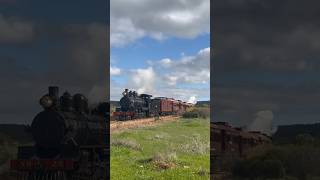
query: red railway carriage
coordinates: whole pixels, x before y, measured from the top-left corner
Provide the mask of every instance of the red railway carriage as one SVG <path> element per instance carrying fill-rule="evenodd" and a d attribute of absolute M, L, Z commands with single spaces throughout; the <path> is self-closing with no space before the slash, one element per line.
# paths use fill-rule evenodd
<path fill-rule="evenodd" d="M 182 110 L 184 113 L 187 109 L 187 105 L 186 102 L 182 102 Z"/>
<path fill-rule="evenodd" d="M 178 100 L 177 103 L 178 114 L 184 114 L 182 113 L 186 112 L 187 108 L 186 107 L 186 103 L 181 101 L 182 100 Z"/>
<path fill-rule="evenodd" d="M 163 115 L 172 114 L 173 105 L 173 101 L 172 100 L 167 98 L 164 98 L 160 100 L 160 111 Z"/>
<path fill-rule="evenodd" d="M 175 99 L 172 100 L 173 102 L 172 101 L 173 105 L 172 107 L 173 109 L 172 108 L 173 114 L 179 114 L 180 107 L 179 106 L 179 101 L 177 100 L 173 100 Z"/>
<path fill-rule="evenodd" d="M 226 154 L 238 154 L 242 153 L 242 149 L 239 144 L 240 140 L 240 132 L 237 130 L 231 127 L 228 123 L 222 122 L 216 122 L 211 125 L 211 129 L 213 132 L 213 142 L 210 142 L 214 145 L 211 147 L 213 147 L 212 151 L 213 155 Z"/>
<path fill-rule="evenodd" d="M 258 145 L 263 144 L 271 143 L 271 138 L 266 135 L 259 132 L 248 132 L 244 131 L 240 128 L 235 128 L 231 127 L 228 123 L 224 122 L 213 122 L 215 123 L 211 123 L 211 129 L 212 137 L 213 137 L 211 141 L 212 147 L 211 152 L 213 156 L 228 155 L 232 155 L 241 156 L 244 154 L 251 148 Z"/>

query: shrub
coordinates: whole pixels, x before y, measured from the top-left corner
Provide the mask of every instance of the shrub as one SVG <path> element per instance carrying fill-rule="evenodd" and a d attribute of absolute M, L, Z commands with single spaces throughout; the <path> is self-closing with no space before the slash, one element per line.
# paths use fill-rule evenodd
<path fill-rule="evenodd" d="M 183 118 L 209 118 L 210 116 L 210 109 L 207 107 L 195 107 L 193 108 L 189 111 L 185 112 L 182 116 L 183 116 Z"/>
<path fill-rule="evenodd" d="M 156 153 L 152 159 L 152 162 L 153 160 L 155 166 L 161 169 L 167 169 L 175 167 L 176 165 L 177 160 L 177 156 L 175 152 L 168 152 L 166 153 Z"/>
<path fill-rule="evenodd" d="M 141 151 L 142 149 L 140 145 L 141 144 L 136 143 L 135 141 L 126 139 L 127 140 L 117 139 L 116 140 L 112 140 L 110 144 L 113 146 L 122 147 L 123 147 L 135 150 Z"/>
<path fill-rule="evenodd" d="M 185 118 L 198 118 L 198 113 L 193 111 L 189 112 L 187 112 L 183 113 L 182 117 Z"/>
<path fill-rule="evenodd" d="M 275 179 L 276 178 L 280 178 L 284 177 L 285 173 L 285 170 L 281 161 L 277 160 L 267 160 L 257 159 L 253 159 L 251 160 L 243 160 L 236 163 L 233 169 L 233 172 L 234 176 L 244 178 L 251 178 L 249 179 L 255 178 L 253 179 L 262 178 L 271 178 Z"/>
<path fill-rule="evenodd" d="M 262 178 L 274 178 L 282 174 L 286 174 L 291 177 L 303 180 L 309 179 L 320 176 L 318 165 L 320 162 L 320 148 L 311 143 L 308 137 L 307 144 L 303 143 L 299 143 L 292 145 L 271 146 L 264 149 L 259 148 L 257 151 L 251 151 L 248 157 L 241 161 L 235 163 L 232 171 L 236 177 L 253 178 L 257 177 L 261 177 L 261 172 L 271 175 L 267 177 L 265 176 Z M 302 137 L 302 142 L 306 142 L 304 137 Z"/>
<path fill-rule="evenodd" d="M 308 134 L 298 134 L 295 139 L 296 144 L 300 145 L 304 145 L 313 144 L 315 140 L 314 139 L 312 135 Z"/>

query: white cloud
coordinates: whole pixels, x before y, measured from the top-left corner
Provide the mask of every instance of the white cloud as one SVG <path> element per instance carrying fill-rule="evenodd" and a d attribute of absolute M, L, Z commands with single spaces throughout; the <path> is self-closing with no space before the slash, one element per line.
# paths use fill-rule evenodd
<path fill-rule="evenodd" d="M 119 99 L 123 96 L 122 95 L 121 93 L 125 90 L 123 89 L 127 88 L 129 87 L 127 85 L 126 87 L 111 79 L 110 82 L 110 100 L 121 100 Z"/>
<path fill-rule="evenodd" d="M 173 88 L 169 88 L 157 89 L 157 91 L 155 91 L 153 95 L 156 96 L 172 97 L 173 98 L 188 102 L 192 96 L 194 96 L 198 99 L 204 99 L 209 100 L 205 98 L 207 98 L 210 96 L 210 92 L 209 88 L 187 88 L 171 87 Z"/>
<path fill-rule="evenodd" d="M 154 68 L 150 67 L 145 69 L 140 69 L 132 70 L 129 81 L 129 85 L 133 88 L 137 89 L 137 92 L 140 93 L 144 93 L 148 92 L 149 93 L 154 91 L 155 80 L 156 78 L 156 74 L 153 69 Z"/>
<path fill-rule="evenodd" d="M 175 86 L 177 84 L 177 80 L 180 78 L 176 76 L 165 76 L 164 79 L 167 83 L 167 84 L 171 86 Z"/>
<path fill-rule="evenodd" d="M 183 38 L 194 38 L 205 33 L 209 33 L 210 29 L 210 0 L 182 0 L 178 1 L 164 0 L 161 1 L 147 0 L 134 1 L 130 0 L 111 0 L 111 27 L 111 46 L 123 46 L 145 36 L 148 36 L 155 39 L 161 40 L 171 36 Z"/>
<path fill-rule="evenodd" d="M 20 43 L 27 42 L 32 40 L 34 36 L 34 27 L 32 23 L 19 20 L 15 18 L 9 18 L 5 17 L 0 14 L 0 43 Z"/>
<path fill-rule="evenodd" d="M 192 56 L 185 56 L 178 60 L 173 61 L 168 58 L 163 59 L 157 62 L 161 65 L 161 69 L 158 65 L 157 68 L 161 70 L 158 71 L 165 71 L 169 73 L 165 76 L 163 78 L 167 83 L 169 85 L 175 85 L 178 83 L 197 84 L 195 83 L 205 84 L 209 82 L 210 78 L 210 48 L 204 48 L 199 51 L 196 55 Z"/>
<path fill-rule="evenodd" d="M 144 36 L 145 34 L 145 32 L 141 29 L 136 28 L 130 19 L 122 19 L 124 18 L 116 19 L 111 17 L 111 19 L 110 24 L 111 22 L 110 28 L 111 32 L 110 36 L 110 40 L 111 46 L 121 47 L 122 46 L 130 43 Z"/>
<path fill-rule="evenodd" d="M 120 75 L 121 73 L 121 69 L 119 68 L 110 66 L 110 74 L 111 76 Z"/>
<path fill-rule="evenodd" d="M 172 60 L 168 58 L 166 58 L 161 60 L 160 59 L 160 64 L 165 67 L 170 67 L 171 63 L 172 65 Z"/>
<path fill-rule="evenodd" d="M 122 73 L 121 76 L 129 79 L 125 84 L 121 84 L 113 82 L 111 85 L 111 95 L 112 99 L 119 99 L 121 96 L 121 91 L 125 88 L 127 88 L 138 91 L 138 93 L 146 93 L 151 94 L 154 96 L 161 96 L 170 97 L 194 103 L 199 99 L 206 99 L 210 97 L 209 81 L 210 77 L 210 48 L 201 49 L 196 55 L 180 57 L 182 59 L 174 60 L 167 58 L 161 59 L 157 61 L 145 61 L 150 67 L 139 69 L 134 69 L 126 73 Z"/>

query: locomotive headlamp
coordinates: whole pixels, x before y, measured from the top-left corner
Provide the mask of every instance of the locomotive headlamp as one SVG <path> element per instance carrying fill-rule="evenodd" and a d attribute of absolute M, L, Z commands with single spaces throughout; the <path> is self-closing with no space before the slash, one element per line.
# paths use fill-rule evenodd
<path fill-rule="evenodd" d="M 53 104 L 53 100 L 50 96 L 47 95 L 43 96 L 40 100 L 40 104 L 43 108 L 47 109 L 45 108 L 50 108 Z"/>

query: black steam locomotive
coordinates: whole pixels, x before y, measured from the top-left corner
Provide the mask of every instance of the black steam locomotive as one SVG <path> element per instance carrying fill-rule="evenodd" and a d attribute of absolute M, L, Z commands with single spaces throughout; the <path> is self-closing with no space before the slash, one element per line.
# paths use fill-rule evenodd
<path fill-rule="evenodd" d="M 128 89 L 124 89 L 126 90 L 122 93 L 123 95 L 123 97 L 121 98 L 119 103 L 120 105 L 121 106 L 116 109 L 116 112 L 126 112 L 130 114 L 130 113 L 134 112 L 135 117 L 149 117 L 150 115 L 150 110 L 149 112 L 151 101 L 151 95 L 145 94 L 138 95 L 138 93 L 134 91 L 128 91 Z"/>
<path fill-rule="evenodd" d="M 89 108 L 87 98 L 81 94 L 70 95 L 67 91 L 59 98 L 59 87 L 49 87 L 49 93 L 45 95 L 40 99 L 40 103 L 44 110 L 36 115 L 31 125 L 28 129 L 34 140 L 34 146 L 22 146 L 18 148 L 18 152 L 17 159 L 11 161 L 11 169 L 17 171 L 20 179 L 28 180 L 49 179 L 55 180 L 84 179 L 97 180 L 106 179 L 109 175 L 108 161 L 109 151 L 108 147 L 109 139 L 108 131 L 109 127 L 109 110 L 110 106 L 108 102 L 101 103 L 92 108 Z"/>

